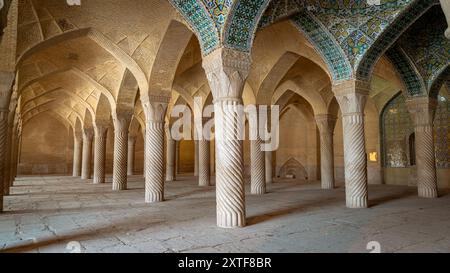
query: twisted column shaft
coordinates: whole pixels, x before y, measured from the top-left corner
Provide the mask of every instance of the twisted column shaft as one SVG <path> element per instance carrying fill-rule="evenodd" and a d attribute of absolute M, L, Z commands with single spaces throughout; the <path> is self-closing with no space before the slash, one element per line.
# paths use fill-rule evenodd
<path fill-rule="evenodd" d="M 128 149 L 128 137 L 129 127 L 131 120 L 131 115 L 121 115 L 114 117 L 114 127 L 115 132 L 114 145 L 114 152 L 113 175 L 113 190 L 116 191 L 127 190 L 127 171 Z"/>
<path fill-rule="evenodd" d="M 368 208 L 368 196 L 367 173 L 367 165 L 365 149 L 364 124 L 364 116 L 361 112 L 357 114 L 351 114 L 343 116 L 344 143 L 344 147 L 346 190 L 347 207 L 352 208 Z"/>
<path fill-rule="evenodd" d="M 198 168 L 199 168 L 198 172 L 199 180 L 199 186 L 210 186 L 210 142 L 207 140 L 202 139 L 204 140 L 198 140 L 198 146 L 199 164 Z"/>
<path fill-rule="evenodd" d="M 11 182 L 10 179 L 11 164 L 12 144 L 12 126 L 10 123 L 7 130 L 7 136 L 6 143 L 7 141 L 6 148 L 6 153 L 4 167 L 4 175 L 3 179 L 4 189 L 4 195 L 9 195 L 10 193 Z"/>
<path fill-rule="evenodd" d="M 195 140 L 194 143 L 195 154 L 194 155 L 194 176 L 196 176 L 196 178 L 199 174 L 199 145 L 198 140 Z"/>
<path fill-rule="evenodd" d="M 0 212 L 4 211 L 3 210 L 3 206 L 4 186 L 4 182 L 3 184 L 4 176 L 5 163 L 6 155 L 6 148 L 7 142 L 6 144 L 8 121 L 8 116 L 9 110 L 4 109 L 0 109 Z"/>
<path fill-rule="evenodd" d="M 146 127 L 147 128 L 146 135 L 146 163 L 145 194 L 145 203 L 151 203 L 160 202 L 164 201 L 164 122 L 160 121 L 148 121 Z"/>
<path fill-rule="evenodd" d="M 263 154 L 265 154 L 265 172 L 266 184 L 272 184 L 273 182 L 273 167 L 272 163 L 273 159 L 272 160 L 273 152 L 271 151 L 267 151 Z"/>
<path fill-rule="evenodd" d="M 130 176 L 134 175 L 135 163 L 135 153 L 136 137 L 134 136 L 129 136 L 128 141 L 128 157 L 127 174 Z"/>
<path fill-rule="evenodd" d="M 435 157 L 434 136 L 433 123 L 435 111 L 437 106 L 437 102 L 428 98 L 415 98 L 407 101 L 407 105 L 410 112 L 411 113 L 415 128 L 415 134 L 416 164 L 417 171 L 418 193 L 419 197 L 428 198 L 438 198 L 438 191 L 436 169 Z"/>
<path fill-rule="evenodd" d="M 95 142 L 94 165 L 94 178 L 93 183 L 98 184 L 105 183 L 105 176 L 106 154 L 107 131 L 107 127 L 96 126 L 95 131 Z"/>
<path fill-rule="evenodd" d="M 82 156 L 83 145 L 83 141 L 81 136 L 75 136 L 74 138 L 74 142 L 73 157 L 74 155 L 73 162 L 73 177 L 79 177 L 81 176 Z"/>
<path fill-rule="evenodd" d="M 168 137 L 167 142 L 167 155 L 166 174 L 166 181 L 173 181 L 176 179 L 175 170 L 175 153 L 176 141 L 171 138 Z"/>
<path fill-rule="evenodd" d="M 368 208 L 368 192 L 367 169 L 367 161 L 365 143 L 364 120 L 364 110 L 366 102 L 370 89 L 370 83 L 352 80 L 342 83 L 337 86 L 333 86 L 336 97 L 342 111 L 344 148 L 345 175 L 346 195 L 347 208 Z"/>
<path fill-rule="evenodd" d="M 251 194 L 257 195 L 261 195 L 266 193 L 266 182 L 265 159 L 265 152 L 261 150 L 261 146 L 263 142 L 258 136 L 257 140 L 252 140 L 251 143 Z"/>
<path fill-rule="evenodd" d="M 164 157 L 165 120 L 165 116 L 170 97 L 163 97 L 152 96 L 148 101 L 142 103 L 146 118 L 145 155 L 145 169 L 146 173 L 145 180 L 145 203 L 152 203 L 164 201 L 164 187 L 165 177 L 164 170 L 165 166 Z"/>
<path fill-rule="evenodd" d="M 319 129 L 320 135 L 321 163 L 321 181 L 322 189 L 334 189 L 335 185 L 334 166 L 334 157 L 333 136 L 334 128 L 336 121 L 336 119 L 327 115 L 322 115 L 320 116 L 316 116 L 317 125 Z"/>
<path fill-rule="evenodd" d="M 83 135 L 83 147 L 82 160 L 82 164 L 81 179 L 86 180 L 91 179 L 91 170 L 92 152 L 92 148 L 93 134 L 90 132 L 84 132 Z"/>
<path fill-rule="evenodd" d="M 245 194 L 244 180 L 243 143 L 239 138 L 238 133 L 240 129 L 238 123 L 238 113 L 239 102 L 223 100 L 215 103 L 216 157 L 216 187 L 217 209 L 217 225 L 220 227 L 243 227 L 246 223 Z"/>

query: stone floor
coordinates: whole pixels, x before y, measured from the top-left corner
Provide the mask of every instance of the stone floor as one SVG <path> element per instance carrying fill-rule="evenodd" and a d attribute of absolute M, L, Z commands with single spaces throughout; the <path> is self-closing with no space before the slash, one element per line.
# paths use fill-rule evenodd
<path fill-rule="evenodd" d="M 79 246 L 82 252 L 369 252 L 366 245 L 373 240 L 379 242 L 382 252 L 450 252 L 450 193 L 444 191 L 441 198 L 434 200 L 418 199 L 414 188 L 394 186 L 370 186 L 370 209 L 354 210 L 345 208 L 343 187 L 330 191 L 320 190 L 318 183 L 308 183 L 300 181 L 281 181 L 269 187 L 269 194 L 262 196 L 247 196 L 247 227 L 242 229 L 218 229 L 215 224 L 215 187 L 199 188 L 191 177 L 182 177 L 179 181 L 166 184 L 166 202 L 150 205 L 144 204 L 144 183 L 141 177 L 130 177 L 129 190 L 124 192 L 111 192 L 111 184 L 93 185 L 73 178 L 61 177 L 23 177 L 18 179 L 10 197 L 5 197 L 5 213 L 0 214 L 0 248 L 2 252 L 69 252 L 68 246 Z"/>

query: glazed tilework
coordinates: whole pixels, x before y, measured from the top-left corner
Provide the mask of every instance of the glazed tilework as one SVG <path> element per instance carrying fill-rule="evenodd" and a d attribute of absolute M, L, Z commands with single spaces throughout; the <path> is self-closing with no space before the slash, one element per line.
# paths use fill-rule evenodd
<path fill-rule="evenodd" d="M 409 137 L 414 131 L 414 127 L 404 99 L 403 95 L 400 93 L 389 102 L 382 113 L 382 141 L 383 161 L 385 167 L 401 168 L 408 167 L 410 162 L 409 141 Z"/>
<path fill-rule="evenodd" d="M 236 0 L 234 7 L 229 16 L 230 21 L 228 27 L 225 31 L 224 44 L 228 47 L 242 51 L 249 52 L 252 46 L 253 38 L 258 26 L 258 23 L 266 7 L 270 0 Z"/>
<path fill-rule="evenodd" d="M 434 121 L 435 139 L 436 159 L 436 163 L 438 168 L 450 168 L 450 96 L 448 93 L 447 96 L 441 93 L 438 97 L 439 102 Z"/>
<path fill-rule="evenodd" d="M 352 69 L 345 56 L 343 51 L 331 36 L 331 35 L 328 31 L 324 31 L 324 27 L 312 16 L 305 10 L 299 12 L 292 20 L 298 29 L 304 33 L 309 40 L 315 47 L 327 64 L 334 80 L 344 80 L 350 78 L 352 75 Z"/>
<path fill-rule="evenodd" d="M 407 55 L 398 47 L 394 47 L 386 52 L 386 56 L 389 58 L 396 68 L 402 78 L 407 90 L 407 94 L 410 96 L 427 96 L 427 91 L 424 84 L 421 76 L 415 68 L 413 63 L 409 60 Z"/>
<path fill-rule="evenodd" d="M 436 6 L 429 10 L 426 14 L 416 21 L 412 27 L 401 37 L 399 43 L 414 63 L 423 78 L 428 91 L 431 89 L 434 82 L 442 73 L 450 63 L 450 42 L 444 35 L 447 25 L 445 17 L 440 7 Z"/>
<path fill-rule="evenodd" d="M 206 55 L 212 51 L 220 45 L 219 35 L 215 26 L 215 23 L 207 12 L 204 6 L 196 0 L 169 0 L 175 8 L 176 7 L 193 28 L 197 35 L 201 45 L 203 54 Z"/>
<path fill-rule="evenodd" d="M 409 136 L 414 132 L 414 127 L 409 113 L 407 109 L 404 96 L 398 93 L 387 105 L 383 111 L 382 116 L 382 149 L 383 163 L 385 167 L 401 168 L 410 166 Z M 442 93 L 438 96 L 438 105 L 435 116 L 434 121 L 435 152 L 437 168 L 450 168 L 450 95 Z"/>

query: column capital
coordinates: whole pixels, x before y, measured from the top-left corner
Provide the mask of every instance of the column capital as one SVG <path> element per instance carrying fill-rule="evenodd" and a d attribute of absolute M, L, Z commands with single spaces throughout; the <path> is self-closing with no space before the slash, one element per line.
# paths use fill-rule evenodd
<path fill-rule="evenodd" d="M 162 123 L 165 121 L 165 117 L 168 106 L 169 103 L 171 98 L 166 96 L 149 96 L 149 101 L 142 101 L 143 110 L 146 117 L 146 122 L 157 122 Z"/>
<path fill-rule="evenodd" d="M 83 131 L 83 139 L 92 140 L 94 135 L 94 129 L 92 128 L 85 128 Z"/>
<path fill-rule="evenodd" d="M 235 50 L 221 47 L 203 58 L 203 66 L 214 96 L 214 100 L 227 99 L 241 99 L 242 93 L 246 78 L 247 78 L 251 67 L 251 57 L 250 53 Z"/>
<path fill-rule="evenodd" d="M 137 137 L 133 135 L 129 135 L 128 138 L 128 143 L 131 144 L 135 144 L 137 139 Z"/>
<path fill-rule="evenodd" d="M 365 81 L 355 80 L 348 80 L 333 85 L 332 88 L 334 94 L 340 106 L 341 112 L 345 115 L 349 115 L 359 113 L 364 113 L 365 106 L 370 90 L 370 83 Z"/>
<path fill-rule="evenodd" d="M 412 117 L 413 122 L 416 127 L 425 126 L 429 126 L 433 124 L 434 117 L 436 109 L 438 104 L 437 100 L 427 97 L 417 97 L 411 98 L 406 100 L 406 104 L 409 111 Z"/>
<path fill-rule="evenodd" d="M 106 134 L 108 130 L 108 126 L 104 124 L 95 124 L 94 127 L 94 132 L 96 136 L 102 136 Z"/>
<path fill-rule="evenodd" d="M 335 124 L 336 126 L 337 117 L 327 114 L 320 114 L 315 116 L 316 123 L 318 127 L 321 134 L 333 133 L 334 132 Z"/>
<path fill-rule="evenodd" d="M 134 114 L 130 111 L 115 111 L 112 116 L 113 118 L 114 130 L 117 132 L 128 130 L 130 126 L 133 115 Z"/>

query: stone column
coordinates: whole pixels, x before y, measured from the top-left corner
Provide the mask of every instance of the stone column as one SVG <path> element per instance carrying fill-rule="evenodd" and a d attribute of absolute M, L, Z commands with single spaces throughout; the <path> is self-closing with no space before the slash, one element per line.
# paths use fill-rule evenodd
<path fill-rule="evenodd" d="M 113 117 L 115 139 L 114 137 L 114 151 L 113 174 L 113 190 L 116 191 L 127 190 L 127 171 L 128 149 L 128 139 L 129 127 L 131 122 L 132 114 L 130 113 L 115 113 Z"/>
<path fill-rule="evenodd" d="M 175 155 L 176 141 L 171 138 L 169 133 L 168 135 L 167 140 L 167 156 L 166 175 L 166 181 L 175 181 L 176 177 L 175 172 Z"/>
<path fill-rule="evenodd" d="M 334 151 L 333 140 L 334 130 L 336 122 L 336 118 L 330 115 L 323 114 L 325 115 L 316 115 L 316 122 L 320 133 L 321 165 L 321 181 L 322 189 L 335 189 L 334 163 Z"/>
<path fill-rule="evenodd" d="M 370 84 L 365 82 L 360 81 L 350 80 L 337 85 L 333 86 L 333 91 L 339 104 L 342 113 L 343 125 L 344 149 L 345 175 L 346 195 L 347 208 L 368 208 L 368 192 L 367 169 L 367 159 L 365 147 L 364 116 L 364 109 L 370 88 Z"/>
<path fill-rule="evenodd" d="M 203 186 L 202 187 L 211 185 L 210 176 L 210 141 L 205 139 L 202 139 L 197 141 L 198 145 L 198 153 L 199 157 L 198 162 L 198 172 L 199 186 Z"/>
<path fill-rule="evenodd" d="M 244 128 L 240 121 L 245 117 L 241 111 L 243 106 L 242 99 L 243 88 L 250 69 L 251 62 L 250 55 L 246 53 L 224 48 L 220 48 L 203 58 L 203 65 L 214 97 L 215 117 L 216 155 L 216 180 L 217 224 L 220 227 L 227 228 L 242 227 L 246 225 L 245 191 L 244 182 L 243 143 L 241 139 Z"/>
<path fill-rule="evenodd" d="M 418 193 L 419 197 L 428 198 L 438 198 L 438 193 L 435 156 L 434 137 L 433 122 L 435 113 L 437 106 L 437 101 L 427 97 L 420 97 L 407 100 L 407 106 L 411 114 L 415 129 L 416 166 L 417 170 Z"/>
<path fill-rule="evenodd" d="M 194 176 L 197 177 L 198 177 L 199 173 L 199 144 L 198 140 L 194 140 L 194 172 Z"/>
<path fill-rule="evenodd" d="M 142 102 L 146 117 L 146 145 L 145 162 L 146 166 L 145 189 L 145 203 L 151 203 L 160 202 L 164 201 L 164 184 L 165 180 L 164 173 L 164 153 L 165 115 L 170 98 L 166 97 L 151 97 L 149 102 Z"/>
<path fill-rule="evenodd" d="M 77 133 L 74 133 L 74 147 L 73 170 L 73 177 L 79 177 L 81 176 L 82 156 L 83 142 L 82 135 L 77 135 Z"/>
<path fill-rule="evenodd" d="M 105 183 L 105 173 L 106 157 L 106 153 L 107 133 L 108 127 L 104 125 L 96 125 L 95 128 L 95 141 L 94 164 L 94 176 L 93 183 L 98 184 Z"/>
<path fill-rule="evenodd" d="M 7 140 L 6 138 L 7 144 L 6 144 L 7 149 L 6 153 L 5 162 L 3 182 L 4 186 L 4 195 L 9 195 L 10 193 L 10 188 L 11 184 L 10 180 L 11 164 L 11 156 L 13 147 L 12 146 L 12 133 L 13 128 L 12 123 L 13 119 L 9 118 L 8 124 L 7 135 Z M 10 112 L 10 116 L 11 118 L 11 114 Z"/>
<path fill-rule="evenodd" d="M 92 129 L 85 129 L 83 133 L 83 147 L 82 160 L 82 164 L 81 179 L 86 180 L 92 179 L 91 178 L 91 172 L 92 150 L 92 146 L 93 136 L 94 134 Z"/>
<path fill-rule="evenodd" d="M 0 212 L 4 211 L 3 210 L 3 205 L 4 183 L 5 167 L 7 144 L 7 139 L 8 121 L 10 102 L 13 82 L 15 77 L 15 73 L 0 72 Z"/>
<path fill-rule="evenodd" d="M 22 128 L 20 119 L 18 119 L 16 125 L 17 127 L 15 131 L 16 132 L 15 141 L 14 152 L 13 163 L 12 167 L 13 167 L 11 180 L 12 178 L 12 184 L 17 176 L 17 172 L 18 168 L 20 153 L 21 140 Z"/>
<path fill-rule="evenodd" d="M 446 35 L 447 39 L 450 39 L 450 1 L 446 0 L 440 0 L 441 6 L 445 15 L 446 19 L 447 19 L 447 23 L 449 27 L 445 32 L 445 37 Z"/>
<path fill-rule="evenodd" d="M 128 158 L 127 173 L 129 176 L 133 176 L 134 175 L 135 165 L 135 154 L 136 136 L 129 136 L 128 141 Z"/>
<path fill-rule="evenodd" d="M 265 172 L 266 184 L 272 184 L 273 182 L 273 161 L 272 157 L 273 155 L 273 151 L 266 151 L 265 154 Z"/>
<path fill-rule="evenodd" d="M 265 152 L 261 150 L 263 143 L 258 133 L 257 140 L 251 140 L 251 148 L 250 146 L 251 152 L 251 194 L 258 195 L 262 195 L 266 193 L 266 173 L 265 166 L 266 168 L 265 156 Z"/>

